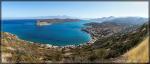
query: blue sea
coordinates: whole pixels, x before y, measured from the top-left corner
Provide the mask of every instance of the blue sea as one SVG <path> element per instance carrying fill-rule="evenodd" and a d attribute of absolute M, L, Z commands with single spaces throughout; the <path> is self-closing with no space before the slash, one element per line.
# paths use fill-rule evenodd
<path fill-rule="evenodd" d="M 4 32 L 8 32 L 16 35 L 21 39 L 34 42 L 37 43 L 48 44 L 60 46 L 71 45 L 77 45 L 81 44 L 86 43 L 91 40 L 90 34 L 87 33 L 83 31 L 81 31 L 81 28 L 87 27 L 82 24 L 84 24 L 89 22 L 91 21 L 83 20 L 70 22 L 56 23 L 51 25 L 41 26 L 37 26 L 36 23 L 37 20 L 35 19 L 19 19 L 17 20 L 2 20 L 2 31 Z"/>

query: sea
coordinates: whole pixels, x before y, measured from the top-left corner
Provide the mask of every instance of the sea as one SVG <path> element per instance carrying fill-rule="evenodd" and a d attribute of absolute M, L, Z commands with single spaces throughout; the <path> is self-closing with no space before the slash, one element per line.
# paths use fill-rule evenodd
<path fill-rule="evenodd" d="M 81 30 L 82 28 L 86 28 L 85 23 L 89 23 L 91 21 L 86 20 L 74 21 L 58 23 L 50 24 L 52 25 L 38 26 L 36 25 L 37 19 L 14 19 L 10 20 L 10 19 L 8 20 L 2 20 L 1 24 L 2 28 L 3 33 L 4 32 L 8 32 L 16 35 L 21 39 L 28 41 L 30 41 L 36 43 L 49 44 L 57 46 L 75 45 L 83 44 L 88 42 L 92 39 L 91 38 L 90 34 L 87 33 Z"/>

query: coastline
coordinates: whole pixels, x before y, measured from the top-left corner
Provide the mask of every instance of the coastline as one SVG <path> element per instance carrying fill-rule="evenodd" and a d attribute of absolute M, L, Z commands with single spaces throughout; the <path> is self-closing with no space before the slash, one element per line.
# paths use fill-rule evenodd
<path fill-rule="evenodd" d="M 2 32 L 4 33 L 13 35 L 17 40 L 20 40 L 24 42 L 30 43 L 36 45 L 38 45 L 40 47 L 53 48 L 73 48 L 85 46 L 89 46 L 93 44 L 96 40 L 96 38 L 95 40 L 93 36 L 90 41 L 77 45 L 71 45 L 59 46 L 50 44 L 46 44 L 35 42 L 30 41 L 21 39 L 16 35 L 13 34 L 9 32 Z M 89 32 L 89 34 L 90 34 L 90 33 Z"/>
<path fill-rule="evenodd" d="M 81 47 L 85 45 L 91 45 L 97 40 L 96 36 L 95 38 L 93 34 L 92 36 L 92 33 L 86 28 L 88 27 L 83 27 L 85 28 L 81 28 L 81 31 L 85 32 L 89 34 L 91 38 L 88 42 L 86 42 L 76 45 L 69 45 L 59 46 L 50 44 L 46 44 L 37 42 L 34 42 L 26 40 L 20 38 L 15 34 L 13 34 L 9 32 L 4 32 L 7 33 L 11 34 L 17 37 L 17 39 L 22 40 L 22 41 L 30 43 L 41 46 L 44 47 L 42 46 L 53 48 L 65 48 L 70 47 L 68 48 L 72 47 L 70 48 L 74 47 L 73 48 L 77 47 Z M 50 25 L 53 23 L 49 22 L 49 23 L 45 21 L 41 21 L 43 20 L 39 21 L 38 19 L 37 25 L 40 26 Z M 86 26 L 85 24 L 84 26 Z M 75 18 L 75 20 L 76 20 L 76 19 Z M 3 31 L 2 30 L 2 32 L 3 32 Z"/>

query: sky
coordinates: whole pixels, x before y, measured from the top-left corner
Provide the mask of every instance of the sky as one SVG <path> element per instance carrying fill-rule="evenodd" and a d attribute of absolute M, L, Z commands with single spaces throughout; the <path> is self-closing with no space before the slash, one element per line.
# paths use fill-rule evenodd
<path fill-rule="evenodd" d="M 18 18 L 33 17 L 50 16 L 60 16 L 64 15 L 73 17 L 82 18 L 94 18 L 107 17 L 111 16 L 120 17 L 132 16 L 147 17 L 148 19 L 148 2 L 146 1 L 117 1 L 119 2 L 113 1 L 95 1 L 91 2 L 75 1 L 60 1 L 62 2 L 54 1 L 42 1 L 44 2 L 32 1 L 28 2 L 28 1 L 23 2 L 23 1 L 18 2 L 16 1 L 10 1 L 6 2 L 2 2 L 2 19 L 5 18 Z"/>

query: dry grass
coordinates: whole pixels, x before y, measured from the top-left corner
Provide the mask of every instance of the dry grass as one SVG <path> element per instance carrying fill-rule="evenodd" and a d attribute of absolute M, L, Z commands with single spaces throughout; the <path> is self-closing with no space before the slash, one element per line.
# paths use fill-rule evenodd
<path fill-rule="evenodd" d="M 148 37 L 143 41 L 136 47 L 132 49 L 128 52 L 123 55 L 123 56 L 126 60 L 126 62 L 133 62 L 137 63 L 135 62 L 141 63 L 145 63 L 149 62 L 149 37 Z"/>

